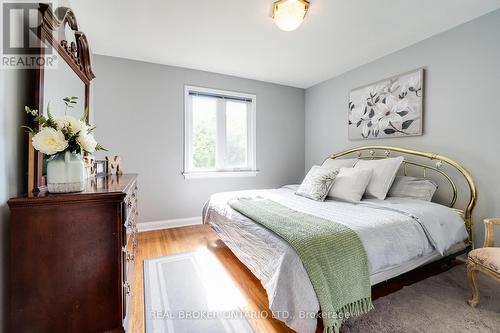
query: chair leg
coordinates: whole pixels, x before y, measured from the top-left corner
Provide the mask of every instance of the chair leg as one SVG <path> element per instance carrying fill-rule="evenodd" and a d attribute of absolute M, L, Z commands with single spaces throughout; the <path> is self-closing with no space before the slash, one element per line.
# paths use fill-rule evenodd
<path fill-rule="evenodd" d="M 471 299 L 468 300 L 468 304 L 472 307 L 476 307 L 478 303 L 479 299 L 479 290 L 477 280 L 477 272 L 478 272 L 475 267 L 475 263 L 468 259 L 467 264 L 467 270 L 468 280 L 472 290 L 472 295 Z"/>

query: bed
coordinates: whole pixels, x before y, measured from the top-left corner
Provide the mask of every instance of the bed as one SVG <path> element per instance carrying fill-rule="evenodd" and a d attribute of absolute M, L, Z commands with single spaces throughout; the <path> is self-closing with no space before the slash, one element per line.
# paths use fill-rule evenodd
<path fill-rule="evenodd" d="M 316 315 L 320 309 L 317 297 L 299 256 L 287 242 L 271 231 L 231 208 L 227 202 L 239 197 L 264 197 L 295 210 L 344 224 L 356 232 L 363 244 L 367 254 L 371 285 L 385 281 L 424 265 L 448 257 L 452 257 L 466 252 L 472 241 L 472 212 L 476 199 L 476 189 L 471 176 L 460 164 L 443 156 L 399 148 L 380 146 L 358 147 L 328 157 L 334 159 L 354 156 L 359 159 L 382 159 L 401 154 L 405 158 L 400 171 L 404 175 L 418 173 L 426 178 L 431 178 L 439 184 L 439 190 L 434 203 L 409 198 L 367 199 L 357 202 L 346 202 L 333 200 L 315 201 L 296 195 L 297 185 L 289 185 L 276 189 L 243 191 L 220 193 L 211 196 L 204 209 L 204 223 L 208 223 L 238 258 L 260 280 L 268 295 L 269 307 L 278 318 L 295 331 L 309 333 L 315 332 L 317 323 Z"/>

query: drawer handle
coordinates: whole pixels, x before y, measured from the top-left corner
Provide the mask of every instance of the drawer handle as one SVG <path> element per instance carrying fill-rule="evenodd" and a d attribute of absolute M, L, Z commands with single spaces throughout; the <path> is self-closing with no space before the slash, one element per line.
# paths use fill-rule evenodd
<path fill-rule="evenodd" d="M 125 285 L 124 286 L 126 295 L 130 296 L 131 294 L 131 287 L 129 283 L 127 282 L 123 284 Z"/>

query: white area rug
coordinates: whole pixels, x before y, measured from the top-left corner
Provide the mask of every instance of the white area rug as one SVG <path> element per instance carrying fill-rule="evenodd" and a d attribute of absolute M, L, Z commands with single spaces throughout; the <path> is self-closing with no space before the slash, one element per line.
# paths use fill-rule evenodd
<path fill-rule="evenodd" d="M 207 251 L 200 251 L 173 255 L 144 261 L 145 319 L 147 333 L 249 333 L 254 331 L 245 317 L 245 300 L 238 289 L 220 263 Z"/>

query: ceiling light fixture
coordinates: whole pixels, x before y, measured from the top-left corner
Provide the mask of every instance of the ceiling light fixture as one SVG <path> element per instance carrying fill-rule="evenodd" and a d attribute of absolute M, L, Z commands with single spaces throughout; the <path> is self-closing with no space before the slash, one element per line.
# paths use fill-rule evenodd
<path fill-rule="evenodd" d="M 280 0 L 273 3 L 273 18 L 276 24 L 281 30 L 288 31 L 292 31 L 296 29 L 301 25 L 309 7 L 309 2 L 305 0 Z"/>

